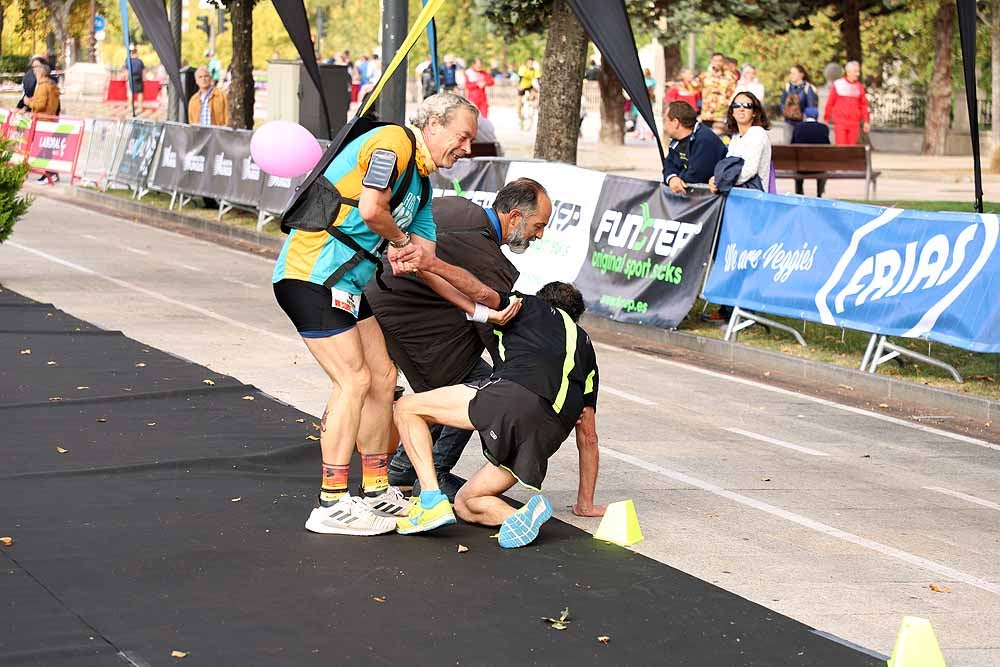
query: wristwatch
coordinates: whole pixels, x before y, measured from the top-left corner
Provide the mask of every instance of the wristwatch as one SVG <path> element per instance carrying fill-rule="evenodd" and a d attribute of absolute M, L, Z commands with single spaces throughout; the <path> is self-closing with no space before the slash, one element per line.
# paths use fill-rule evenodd
<path fill-rule="evenodd" d="M 404 248 L 410 244 L 411 240 L 410 234 L 403 230 L 404 240 L 400 242 L 392 241 L 388 242 L 391 247 L 398 249 Z"/>

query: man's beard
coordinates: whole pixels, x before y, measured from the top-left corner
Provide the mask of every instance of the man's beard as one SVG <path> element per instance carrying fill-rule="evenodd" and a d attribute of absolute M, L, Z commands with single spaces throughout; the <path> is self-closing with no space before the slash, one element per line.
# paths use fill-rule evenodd
<path fill-rule="evenodd" d="M 524 232 L 527 220 L 524 221 L 511 230 L 507 244 L 510 251 L 516 254 L 523 254 L 529 248 L 531 241 L 524 238 Z"/>

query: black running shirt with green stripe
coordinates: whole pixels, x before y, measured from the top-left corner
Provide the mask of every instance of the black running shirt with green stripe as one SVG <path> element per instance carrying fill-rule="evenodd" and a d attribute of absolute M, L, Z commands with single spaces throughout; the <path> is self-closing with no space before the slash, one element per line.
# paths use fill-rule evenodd
<path fill-rule="evenodd" d="M 588 406 L 596 409 L 599 377 L 595 352 L 588 334 L 560 309 L 554 309 L 541 299 L 533 295 L 515 294 L 523 299 L 523 306 L 517 316 L 504 327 L 494 327 L 494 336 L 489 347 L 494 363 L 493 376 L 514 382 L 531 391 L 545 400 L 568 430 L 572 429 L 584 407 Z"/>

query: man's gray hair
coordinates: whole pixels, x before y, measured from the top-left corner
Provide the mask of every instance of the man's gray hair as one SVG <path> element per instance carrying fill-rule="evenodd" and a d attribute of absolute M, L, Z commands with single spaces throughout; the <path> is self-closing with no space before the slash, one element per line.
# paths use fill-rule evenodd
<path fill-rule="evenodd" d="M 845 64 L 845 70 L 853 65 L 858 67 L 860 69 L 861 66 L 859 61 L 853 60 L 849 61 Z"/>
<path fill-rule="evenodd" d="M 438 117 L 443 125 L 447 125 L 457 109 L 462 108 L 470 110 L 478 120 L 479 112 L 478 108 L 462 96 L 447 92 L 441 92 L 426 98 L 421 102 L 410 120 L 411 124 L 420 129 L 425 128 L 431 117 Z"/>
<path fill-rule="evenodd" d="M 51 68 L 43 62 L 39 60 L 35 62 L 32 66 L 32 68 L 42 68 L 44 75 L 48 76 L 51 72 Z"/>
<path fill-rule="evenodd" d="M 539 182 L 523 176 L 507 184 L 497 192 L 492 208 L 500 213 L 508 213 L 516 208 L 526 215 L 534 214 L 538 207 L 538 199 L 540 195 L 549 196 L 546 190 Z"/>

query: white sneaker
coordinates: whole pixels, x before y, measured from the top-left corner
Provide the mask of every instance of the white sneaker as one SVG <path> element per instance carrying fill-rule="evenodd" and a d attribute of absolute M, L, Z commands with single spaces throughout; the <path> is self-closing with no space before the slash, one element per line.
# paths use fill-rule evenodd
<path fill-rule="evenodd" d="M 361 499 L 376 515 L 384 517 L 395 517 L 406 516 L 411 502 L 396 486 L 389 486 L 385 491 L 377 496 L 372 497 L 362 496 Z"/>
<path fill-rule="evenodd" d="M 337 534 L 361 536 L 370 536 L 393 532 L 396 528 L 394 519 L 376 515 L 361 498 L 345 495 L 335 505 L 328 507 L 318 507 L 313 510 L 305 525 L 306 529 L 312 532 L 326 534 Z"/>

